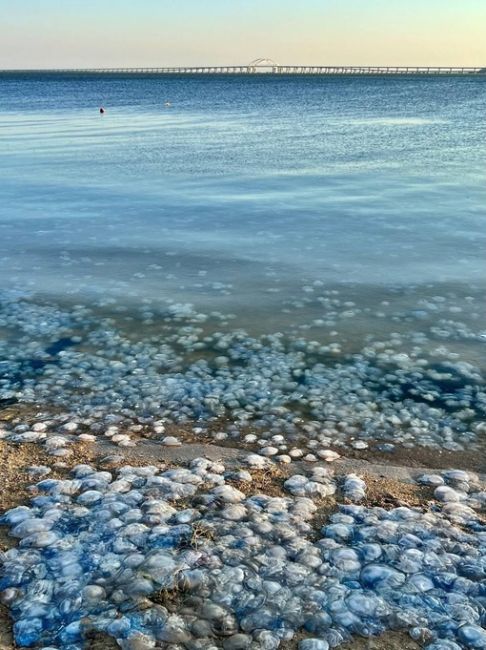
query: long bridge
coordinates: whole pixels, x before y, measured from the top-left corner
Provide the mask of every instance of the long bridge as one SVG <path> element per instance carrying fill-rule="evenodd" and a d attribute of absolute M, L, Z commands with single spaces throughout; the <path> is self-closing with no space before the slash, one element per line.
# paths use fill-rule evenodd
<path fill-rule="evenodd" d="M 486 67 L 449 67 L 427 66 L 308 66 L 280 65 L 269 59 L 256 59 L 248 64 L 241 66 L 191 66 L 169 67 L 120 67 L 34 70 L 2 70 L 0 73 L 25 74 L 31 73 L 92 74 L 136 74 L 159 75 L 209 75 L 236 74 L 241 75 L 262 74 L 285 75 L 293 74 L 304 75 L 444 75 L 486 75 Z"/>

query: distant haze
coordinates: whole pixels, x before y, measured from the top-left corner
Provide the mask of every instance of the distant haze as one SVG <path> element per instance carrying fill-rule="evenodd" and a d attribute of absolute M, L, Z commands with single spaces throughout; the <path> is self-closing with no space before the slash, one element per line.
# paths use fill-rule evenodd
<path fill-rule="evenodd" d="M 0 0 L 0 68 L 18 68 L 207 65 L 243 65 L 258 57 L 270 57 L 280 64 L 317 65 L 431 65 L 486 66 L 486 0 L 168 0 Z"/>

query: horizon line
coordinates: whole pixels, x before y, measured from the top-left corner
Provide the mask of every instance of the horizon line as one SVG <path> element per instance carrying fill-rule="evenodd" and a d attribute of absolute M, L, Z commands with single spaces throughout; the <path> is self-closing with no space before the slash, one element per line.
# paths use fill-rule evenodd
<path fill-rule="evenodd" d="M 280 64 L 274 63 L 270 64 L 234 64 L 228 65 L 224 64 L 208 65 L 143 65 L 130 66 L 122 65 L 112 65 L 100 67 L 91 66 L 51 67 L 42 67 L 38 68 L 28 67 L 0 68 L 0 72 L 70 72 L 87 71 L 138 70 L 188 70 L 249 69 L 260 70 L 277 69 L 353 69 L 357 70 L 361 69 L 410 70 L 486 70 L 486 65 L 441 65 L 421 64 L 417 65 L 371 64 L 348 65 L 344 64 Z"/>

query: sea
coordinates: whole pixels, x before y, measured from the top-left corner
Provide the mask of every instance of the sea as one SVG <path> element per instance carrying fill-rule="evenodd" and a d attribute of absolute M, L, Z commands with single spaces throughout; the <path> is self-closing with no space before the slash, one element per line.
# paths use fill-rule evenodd
<path fill-rule="evenodd" d="M 31 399 L 46 369 L 42 364 L 18 365 L 19 353 L 8 352 L 31 343 L 49 350 L 67 335 L 41 324 L 44 314 L 88 313 L 133 343 L 160 340 L 183 331 L 197 343 L 186 346 L 187 360 L 179 367 L 182 374 L 195 359 L 212 356 L 201 342 L 221 333 L 260 342 L 269 338 L 313 353 L 308 369 L 351 365 L 358 359 L 388 355 L 385 363 L 434 368 L 425 388 L 409 388 L 417 378 L 407 377 L 407 399 L 433 404 L 441 420 L 453 410 L 464 427 L 448 422 L 447 447 L 459 450 L 480 439 L 485 416 L 486 326 L 486 77 L 465 76 L 188 75 L 0 73 L 0 291 L 6 315 L 1 323 L 4 401 Z M 431 444 L 418 422 L 413 425 L 408 444 Z M 23 391 L 28 374 L 29 395 Z M 460 437 L 468 431 L 467 445 Z"/>

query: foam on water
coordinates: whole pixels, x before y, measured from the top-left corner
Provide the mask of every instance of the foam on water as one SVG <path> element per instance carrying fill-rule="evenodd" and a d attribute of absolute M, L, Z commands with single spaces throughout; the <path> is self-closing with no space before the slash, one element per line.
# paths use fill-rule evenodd
<path fill-rule="evenodd" d="M 440 124 L 447 124 L 447 120 L 438 118 L 408 117 L 377 117 L 375 118 L 370 118 L 362 120 L 358 119 L 350 120 L 349 124 L 353 126 L 365 126 L 369 125 L 374 126 L 407 126 L 411 127 L 418 126 L 424 126 Z"/>

